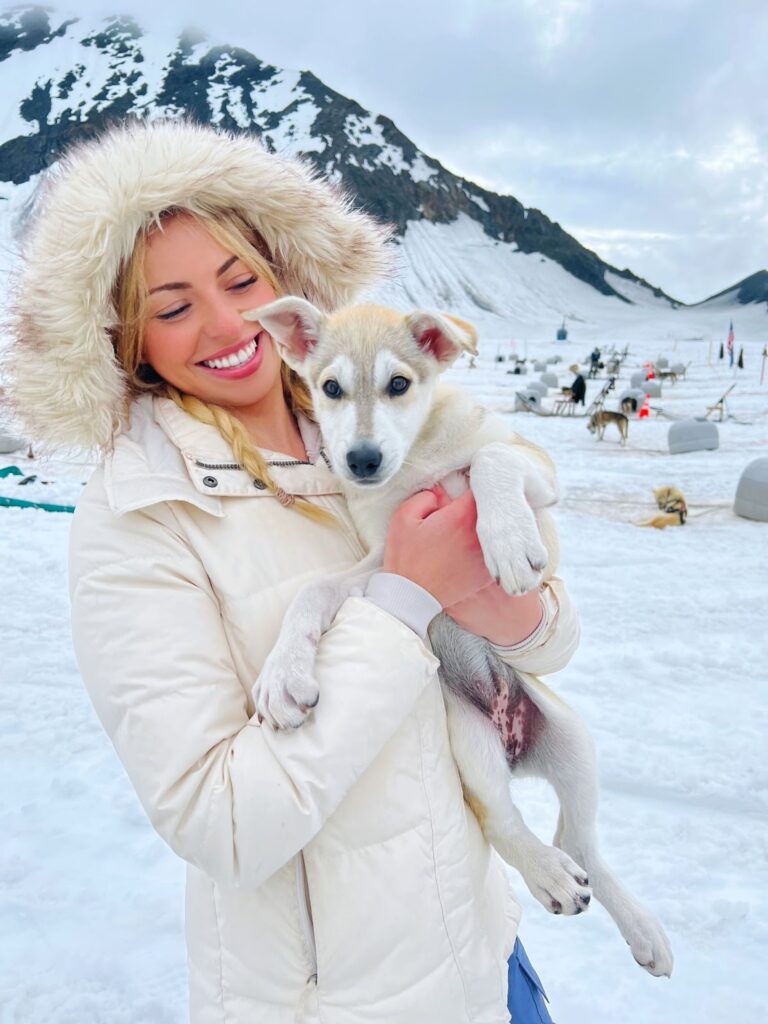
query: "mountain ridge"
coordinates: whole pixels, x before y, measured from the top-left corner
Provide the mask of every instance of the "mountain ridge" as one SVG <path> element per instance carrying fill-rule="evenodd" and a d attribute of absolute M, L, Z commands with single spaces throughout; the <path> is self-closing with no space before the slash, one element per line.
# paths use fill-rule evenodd
<path fill-rule="evenodd" d="M 126 117 L 185 116 L 235 132 L 253 131 L 270 149 L 299 154 L 353 195 L 362 209 L 394 225 L 402 241 L 414 224 L 455 225 L 465 216 L 479 226 L 487 240 L 516 252 L 556 263 L 568 274 L 601 295 L 629 305 L 649 301 L 674 309 L 686 306 L 628 269 L 612 267 L 537 208 L 526 208 L 514 196 L 498 194 L 446 169 L 438 160 L 423 152 L 386 115 L 370 113 L 355 100 L 334 91 L 309 70 L 295 71 L 268 64 L 243 47 L 214 42 L 205 34 L 193 31 L 169 32 L 167 38 L 150 37 L 132 16 L 120 15 L 87 19 L 60 15 L 48 7 L 20 6 L 0 14 L 0 75 L 11 66 L 18 72 L 7 90 L 13 110 L 10 129 L 0 141 L 0 185 L 24 186 L 53 163 L 74 142 L 95 136 L 110 124 Z M 467 295 L 477 294 L 477 286 L 462 286 Z"/>

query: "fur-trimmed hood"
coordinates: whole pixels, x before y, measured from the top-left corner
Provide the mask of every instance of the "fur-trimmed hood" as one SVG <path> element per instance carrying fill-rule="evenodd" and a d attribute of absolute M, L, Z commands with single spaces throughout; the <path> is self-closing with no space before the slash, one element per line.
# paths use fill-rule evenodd
<path fill-rule="evenodd" d="M 241 213 L 265 240 L 284 288 L 330 310 L 351 301 L 360 290 L 373 284 L 388 268 L 387 229 L 353 208 L 346 197 L 301 161 L 270 154 L 254 136 L 237 136 L 184 121 L 133 122 L 113 129 L 97 140 L 74 146 L 49 174 L 36 204 L 33 222 L 24 243 L 24 258 L 11 315 L 12 343 L 5 354 L 3 368 L 17 416 L 32 438 L 50 446 L 71 445 L 108 448 L 125 410 L 129 391 L 109 340 L 116 316 L 111 296 L 121 263 L 131 254 L 137 234 L 170 206 L 194 213 L 233 209 Z"/>

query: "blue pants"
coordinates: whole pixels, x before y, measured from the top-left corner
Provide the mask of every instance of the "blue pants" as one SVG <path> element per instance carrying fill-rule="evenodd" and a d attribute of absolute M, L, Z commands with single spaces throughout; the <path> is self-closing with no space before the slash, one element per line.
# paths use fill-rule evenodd
<path fill-rule="evenodd" d="M 522 944 L 518 939 L 508 963 L 508 1006 L 511 1016 L 511 1024 L 554 1024 L 545 1005 L 546 996 L 540 981 L 529 960 Z"/>

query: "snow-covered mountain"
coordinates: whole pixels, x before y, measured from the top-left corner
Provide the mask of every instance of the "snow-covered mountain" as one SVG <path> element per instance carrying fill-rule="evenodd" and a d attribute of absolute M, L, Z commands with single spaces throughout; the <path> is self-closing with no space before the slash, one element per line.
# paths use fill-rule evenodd
<path fill-rule="evenodd" d="M 74 141 L 97 134 L 105 125 L 127 116 L 186 116 L 235 131 L 254 131 L 275 151 L 303 154 L 323 172 L 349 189 L 368 212 L 397 226 L 402 274 L 378 293 L 395 304 L 441 306 L 476 318 L 501 321 L 518 332 L 546 323 L 552 331 L 561 322 L 597 324 L 651 311 L 668 314 L 682 305 L 626 269 L 612 268 L 537 209 L 525 208 L 515 197 L 498 195 L 452 173 L 422 151 L 386 117 L 371 113 L 326 85 L 310 72 L 271 67 L 246 50 L 187 32 L 147 33 L 130 17 L 89 18 L 67 17 L 48 8 L 17 7 L 0 17 L 0 266 L 14 262 L 15 239 L 25 220 L 28 201 L 41 174 Z"/>
<path fill-rule="evenodd" d="M 757 304 L 768 304 L 768 270 L 761 270 L 740 281 L 728 288 L 710 297 L 697 305 L 704 306 L 719 307 L 736 304 L 742 305 Z"/>

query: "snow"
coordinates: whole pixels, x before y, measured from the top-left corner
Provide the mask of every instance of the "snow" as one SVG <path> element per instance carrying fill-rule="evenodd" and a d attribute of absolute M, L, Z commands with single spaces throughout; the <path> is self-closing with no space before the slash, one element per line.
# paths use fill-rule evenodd
<path fill-rule="evenodd" d="M 496 317 L 488 315 L 476 367 L 463 360 L 448 373 L 523 434 L 546 447 L 557 463 L 563 494 L 557 514 L 562 544 L 561 571 L 582 614 L 583 642 L 569 666 L 547 681 L 587 719 L 598 748 L 601 782 L 600 830 L 603 854 L 627 885 L 662 918 L 677 957 L 672 980 L 651 978 L 635 965 L 611 920 L 599 905 L 577 918 L 550 917 L 515 879 L 524 912 L 521 935 L 548 991 L 558 1024 L 689 1024 L 763 1024 L 768 907 L 766 720 L 765 567 L 768 562 L 768 525 L 735 517 L 731 504 L 740 472 L 768 446 L 768 384 L 759 385 L 759 320 L 749 341 L 747 310 L 730 310 L 745 347 L 746 370 L 732 371 L 710 356 L 706 338 L 724 335 L 722 313 L 635 311 L 618 342 L 630 342 L 631 353 L 611 401 L 638 365 L 661 354 L 691 365 L 685 380 L 666 386 L 650 420 L 632 420 L 626 449 L 609 429 L 602 444 L 587 432 L 584 420 L 508 413 L 523 378 L 507 373 L 513 342 Z M 0 921 L 0 1022 L 51 1024 L 180 1024 L 186 1019 L 182 865 L 153 832 L 83 691 L 70 646 L 66 578 L 68 515 L 0 509 L 4 564 L 0 683 Z M 670 417 L 700 415 L 735 381 L 717 451 L 670 456 L 665 449 Z M 563 356 L 552 368 L 566 385 L 570 366 L 615 330 L 608 318 L 593 329 L 577 322 L 568 326 L 580 337 L 560 345 L 545 336 L 545 315 L 513 344 L 521 356 Z M 0 458 L 55 484 L 2 482 L 0 493 L 68 495 L 75 500 L 89 467 L 74 453 L 61 462 L 27 461 L 23 453 Z M 689 499 L 690 519 L 683 529 L 643 530 L 633 524 L 654 511 L 652 488 L 676 483 Z M 546 839 L 552 835 L 557 806 L 543 782 L 518 784 L 515 793 L 529 823 Z M 424 294 L 429 282 L 420 278 L 410 286 Z M 588 403 L 602 382 L 589 381 Z"/>

